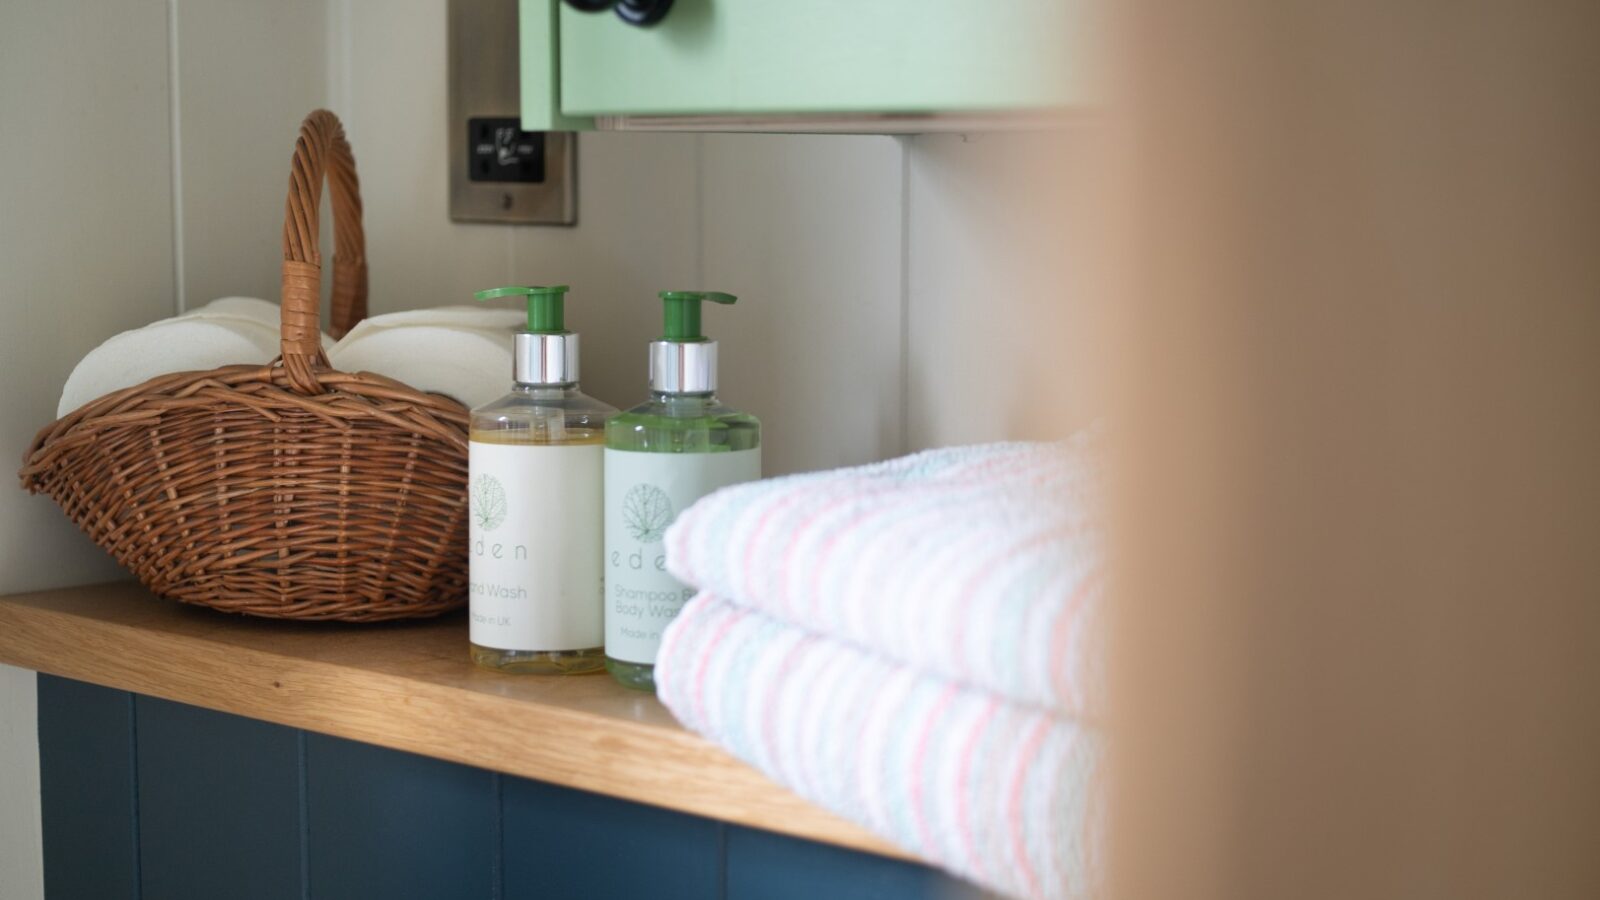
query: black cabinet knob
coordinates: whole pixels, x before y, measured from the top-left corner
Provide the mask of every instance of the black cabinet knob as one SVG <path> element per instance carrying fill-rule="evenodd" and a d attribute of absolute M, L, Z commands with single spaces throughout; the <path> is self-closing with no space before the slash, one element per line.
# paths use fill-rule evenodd
<path fill-rule="evenodd" d="M 631 24 L 638 26 L 650 26 L 661 20 L 671 8 L 673 0 L 618 0 L 615 10 L 618 17 Z"/>
<path fill-rule="evenodd" d="M 617 16 L 630 24 L 643 27 L 653 25 L 664 17 L 672 6 L 672 0 L 565 0 L 568 6 L 584 12 L 599 12 L 614 7 Z"/>

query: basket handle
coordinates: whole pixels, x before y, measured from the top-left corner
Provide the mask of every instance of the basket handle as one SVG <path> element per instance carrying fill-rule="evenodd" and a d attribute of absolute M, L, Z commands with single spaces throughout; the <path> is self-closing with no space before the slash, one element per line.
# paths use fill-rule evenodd
<path fill-rule="evenodd" d="M 284 223 L 281 308 L 281 359 L 291 386 L 306 395 L 323 393 L 316 371 L 330 368 L 320 343 L 320 282 L 319 217 L 323 180 L 330 184 L 334 230 L 334 245 L 331 334 L 338 338 L 366 315 L 367 282 L 361 202 L 354 158 L 338 117 L 326 109 L 315 110 L 304 119 L 294 150 Z"/>

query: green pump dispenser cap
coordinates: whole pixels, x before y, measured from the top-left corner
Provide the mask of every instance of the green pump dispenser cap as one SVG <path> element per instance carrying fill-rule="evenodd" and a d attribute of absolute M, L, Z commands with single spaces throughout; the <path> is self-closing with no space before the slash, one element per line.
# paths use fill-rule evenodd
<path fill-rule="evenodd" d="M 724 304 L 734 304 L 737 298 L 733 295 L 721 292 L 677 291 L 661 291 L 659 296 L 664 306 L 664 330 L 660 340 L 678 343 L 695 343 L 708 340 L 701 332 L 701 301 L 708 301 Z"/>
<path fill-rule="evenodd" d="M 579 336 L 564 329 L 564 296 L 570 288 L 565 285 L 551 286 L 509 286 L 476 292 L 474 296 L 480 301 L 511 296 L 525 297 L 527 305 L 527 329 L 514 335 L 513 358 L 513 377 L 519 385 L 573 385 L 578 381 Z"/>
<path fill-rule="evenodd" d="M 509 286 L 476 292 L 474 296 L 479 301 L 512 296 L 525 296 L 527 304 L 527 331 L 536 334 L 564 334 L 564 295 L 571 289 L 566 285 L 550 286 Z"/>
<path fill-rule="evenodd" d="M 650 344 L 650 382 L 653 392 L 680 394 L 702 394 L 714 391 L 717 380 L 717 343 L 708 339 L 701 332 L 701 302 L 706 301 L 732 305 L 736 299 L 732 294 L 718 292 L 680 291 L 662 291 L 659 295 L 664 307 L 664 325 L 662 337 Z"/>

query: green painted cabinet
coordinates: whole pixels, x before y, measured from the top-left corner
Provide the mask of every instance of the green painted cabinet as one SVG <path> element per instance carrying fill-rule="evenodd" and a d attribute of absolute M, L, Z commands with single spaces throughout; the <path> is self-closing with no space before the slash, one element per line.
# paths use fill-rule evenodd
<path fill-rule="evenodd" d="M 1046 113 L 1083 105 L 1088 98 L 1089 0 L 676 0 L 666 19 L 651 27 L 633 27 L 610 13 L 584 13 L 556 0 L 521 0 L 524 127 L 595 117 L 793 117 L 1013 113 Z"/>

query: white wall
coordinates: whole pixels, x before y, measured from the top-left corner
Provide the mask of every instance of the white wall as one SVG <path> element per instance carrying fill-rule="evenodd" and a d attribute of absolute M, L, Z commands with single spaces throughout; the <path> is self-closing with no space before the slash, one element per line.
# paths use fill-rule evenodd
<path fill-rule="evenodd" d="M 583 134 L 578 140 L 578 227 L 564 228 L 452 224 L 448 217 L 446 185 L 445 3 L 441 0 L 336 0 L 330 42 L 333 107 L 343 115 L 358 161 L 364 195 L 373 311 L 470 301 L 471 291 L 504 283 L 571 283 L 568 322 L 583 334 L 585 389 L 621 407 L 644 400 L 645 345 L 659 330 L 658 290 L 706 287 L 739 294 L 738 306 L 707 310 L 706 331 L 721 341 L 723 398 L 763 418 L 766 468 L 774 473 L 868 461 L 903 449 L 901 210 L 905 150 L 893 138 L 658 134 Z"/>
<path fill-rule="evenodd" d="M 15 464 L 36 429 L 52 420 L 61 384 L 74 361 L 108 334 L 169 313 L 173 308 L 173 247 L 166 2 L 159 0 L 106 5 L 86 0 L 8 0 L 0 9 L 0 200 L 0 307 L 10 316 L 0 341 L 0 458 Z M 0 897 L 41 898 L 38 758 L 32 673 L 0 666 Z M 44 499 L 22 495 L 9 473 L 0 474 L 0 592 L 114 577 L 117 569 Z"/>
<path fill-rule="evenodd" d="M 931 134 L 908 139 L 907 152 L 906 245 L 907 442 L 911 449 L 985 440 L 1051 438 L 1063 424 L 1082 425 L 1091 416 L 1090 399 L 1096 392 L 1086 380 L 1100 370 L 1090 336 L 1096 332 L 1089 274 L 1099 231 L 1089 226 L 1090 192 L 1102 187 L 1087 181 L 1092 132 L 1086 127 L 1058 134 Z M 1043 391 L 1041 384 L 1061 385 L 1063 370 L 1070 374 L 1067 386 Z"/>
<path fill-rule="evenodd" d="M 112 334 L 175 313 L 187 297 L 239 293 L 275 297 L 287 162 L 300 116 L 324 102 L 327 82 L 323 0 L 122 0 L 5 0 L 0 5 L 0 265 L 0 305 L 11 317 L 0 344 L 0 458 L 17 461 L 36 429 L 52 420 L 61 386 L 76 359 Z M 34 674 L 0 665 L 0 897 L 21 900 L 42 897 Z M 48 499 L 22 494 L 8 476 L 0 497 L 0 593 L 121 578 L 122 571 L 73 527 Z"/>
<path fill-rule="evenodd" d="M 276 297 L 283 197 L 295 128 L 306 111 L 326 104 L 345 119 L 363 189 L 373 312 L 469 301 L 471 291 L 503 283 L 571 282 L 570 322 L 585 335 L 585 387 L 618 406 L 643 399 L 645 344 L 659 329 L 656 290 L 703 287 L 740 294 L 738 306 L 707 311 L 707 331 L 722 341 L 724 399 L 764 419 L 769 473 L 854 464 L 939 444 L 1043 435 L 1046 411 L 1060 421 L 1083 421 L 1079 394 L 1039 395 L 1028 378 L 1037 361 L 1089 353 L 1075 337 L 1078 256 L 1063 251 L 1059 213 L 1079 204 L 1087 187 L 1068 178 L 1042 185 L 1028 173 L 1051 168 L 1070 174 L 1081 150 L 1076 139 L 1033 135 L 825 136 L 585 134 L 579 138 L 579 226 L 569 228 L 453 224 L 447 218 L 444 0 L 141 0 L 109 5 L 88 0 L 6 0 L 0 8 L 0 122 L 31 121 L 35 128 L 0 130 L 0 306 L 17 316 L 0 340 L 0 448 L 15 455 L 49 418 L 71 363 L 107 336 L 227 293 Z M 0 898 L 39 897 L 37 748 L 31 672 L 0 668 Z M 120 572 L 45 499 L 0 490 L 0 593 L 106 579 Z"/>
<path fill-rule="evenodd" d="M 242 295 L 276 299 L 279 291 L 282 228 L 289 159 L 301 120 L 312 109 L 327 103 L 328 66 L 325 0 L 174 0 L 176 133 L 174 142 L 180 219 L 179 291 L 185 306 L 197 306 L 219 296 Z"/>
<path fill-rule="evenodd" d="M 451 224 L 447 216 L 444 0 L 330 0 L 331 104 L 344 117 L 358 159 L 366 205 L 373 311 L 469 301 L 471 291 L 501 283 L 572 283 L 569 321 L 585 335 L 585 389 L 621 407 L 644 399 L 645 344 L 658 330 L 656 290 L 700 287 L 737 293 L 739 305 L 707 311 L 706 331 L 723 343 L 723 399 L 764 419 L 767 471 L 778 473 L 864 462 L 926 446 L 1046 434 L 1047 423 L 1083 421 L 1079 392 L 1042 396 L 1028 388 L 1033 363 L 1088 351 L 1075 339 L 1078 257 L 1062 251 L 1063 229 L 1091 186 L 1070 177 L 1087 149 L 1077 134 L 879 136 L 588 134 L 579 136 L 578 228 Z"/>

